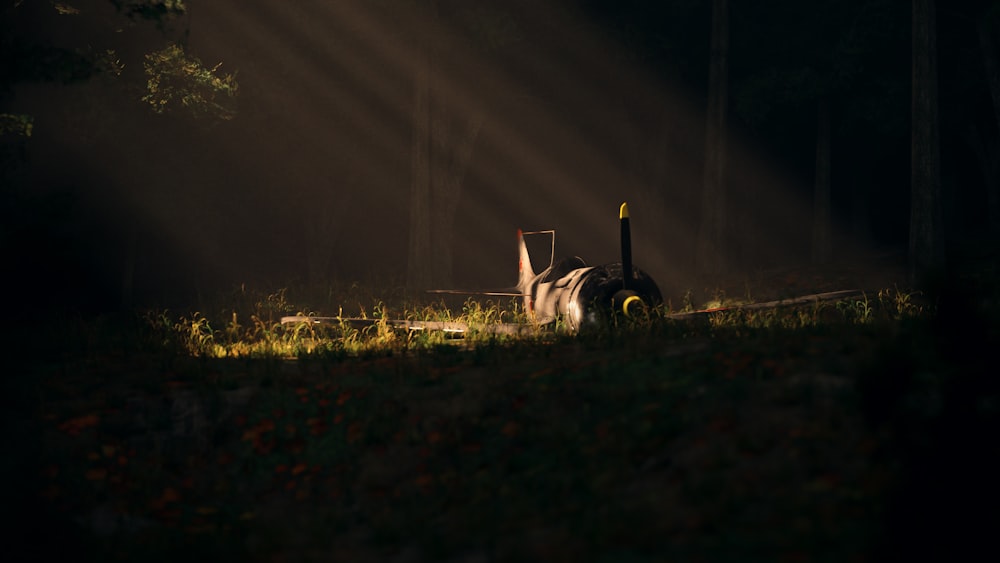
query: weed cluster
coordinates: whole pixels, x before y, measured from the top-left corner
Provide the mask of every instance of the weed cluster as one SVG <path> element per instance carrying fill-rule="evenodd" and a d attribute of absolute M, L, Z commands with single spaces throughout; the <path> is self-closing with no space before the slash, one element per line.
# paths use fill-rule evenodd
<path fill-rule="evenodd" d="M 405 304 L 396 310 L 379 301 L 374 301 L 370 308 L 360 304 L 356 320 L 348 321 L 340 308 L 335 322 L 319 323 L 305 321 L 282 324 L 281 319 L 285 315 L 318 316 L 310 308 L 291 305 L 284 290 L 257 295 L 242 288 L 234 296 L 232 304 L 213 317 L 197 312 L 173 318 L 166 312 L 148 313 L 145 318 L 147 326 L 163 345 L 178 353 L 199 357 L 219 358 L 380 356 L 459 344 L 468 347 L 484 344 L 536 343 L 566 337 L 565 325 L 559 321 L 547 327 L 538 326 L 514 299 L 507 303 L 469 299 L 455 312 L 443 302 Z M 777 329 L 794 330 L 827 325 L 889 322 L 922 315 L 927 307 L 912 295 L 892 288 L 850 299 L 772 308 L 752 308 L 743 303 L 712 303 L 717 306 L 738 306 L 702 315 L 695 321 L 677 321 L 667 307 L 655 308 L 638 317 L 610 317 L 607 325 L 588 331 L 587 340 L 629 340 L 670 337 L 685 337 L 703 333 Z M 413 330 L 399 327 L 396 320 L 459 324 L 467 328 L 460 340 L 445 330 Z M 520 326 L 523 330 L 501 332 L 495 327 Z"/>
<path fill-rule="evenodd" d="M 722 328 L 728 327 L 799 329 L 835 324 L 849 324 L 864 325 L 895 321 L 922 316 L 928 307 L 915 298 L 913 294 L 893 289 L 882 289 L 871 295 L 864 293 L 858 297 L 836 301 L 822 301 L 794 306 L 757 309 L 751 306 L 743 308 L 737 307 L 711 314 L 709 318 L 713 327 Z"/>
<path fill-rule="evenodd" d="M 319 315 L 310 308 L 293 306 L 288 300 L 284 289 L 268 294 L 252 293 L 242 287 L 231 296 L 232 305 L 220 308 L 220 313 L 211 316 L 198 311 L 173 317 L 168 311 L 147 312 L 143 317 L 145 327 L 152 336 L 150 340 L 173 352 L 198 357 L 221 358 L 268 358 L 375 356 L 453 345 L 458 342 L 468 346 L 484 343 L 496 344 L 545 336 L 545 332 L 537 325 L 514 336 L 490 329 L 494 326 L 516 324 L 532 327 L 531 321 L 514 300 L 509 303 L 468 299 L 462 306 L 461 312 L 452 311 L 444 302 L 404 304 L 397 311 L 379 300 L 368 307 L 358 302 L 358 312 L 349 319 L 339 307 L 336 322 L 307 322 L 281 323 L 285 316 L 314 317 Z M 458 341 L 451 332 L 435 330 L 408 330 L 397 325 L 398 320 L 426 323 L 456 323 L 469 328 Z"/>

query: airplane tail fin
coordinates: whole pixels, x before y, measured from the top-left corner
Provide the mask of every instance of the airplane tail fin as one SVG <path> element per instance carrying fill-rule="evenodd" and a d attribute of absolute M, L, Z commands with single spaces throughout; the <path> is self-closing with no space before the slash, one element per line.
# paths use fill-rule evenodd
<path fill-rule="evenodd" d="M 525 240 L 523 231 L 519 228 L 517 232 L 519 249 L 518 276 L 517 289 L 523 293 L 530 293 L 529 283 L 536 277 L 531 264 L 530 258 Z"/>
<path fill-rule="evenodd" d="M 517 286 L 510 288 L 487 290 L 435 289 L 427 290 L 428 293 L 459 295 L 476 295 L 524 297 L 526 310 L 530 310 L 532 305 L 531 298 L 532 283 L 537 275 L 532 266 L 528 249 L 525 239 L 525 235 L 549 235 L 551 239 L 552 252 L 548 266 L 551 268 L 554 257 L 555 230 L 537 231 L 523 231 L 519 228 L 517 232 L 518 238 L 519 254 Z"/>

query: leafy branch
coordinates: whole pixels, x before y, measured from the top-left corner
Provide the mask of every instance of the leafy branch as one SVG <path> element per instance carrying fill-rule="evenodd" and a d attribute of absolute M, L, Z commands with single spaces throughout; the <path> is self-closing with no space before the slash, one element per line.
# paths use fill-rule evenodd
<path fill-rule="evenodd" d="M 32 133 L 34 120 L 32 116 L 24 114 L 18 114 L 0 113 L 0 137 L 10 133 L 26 137 L 30 137 Z"/>
<path fill-rule="evenodd" d="M 147 77 L 147 94 L 141 99 L 150 104 L 155 112 L 162 114 L 177 108 L 183 108 L 197 118 L 212 117 L 225 120 L 229 120 L 236 116 L 235 99 L 239 89 L 235 74 L 216 74 L 222 63 L 210 68 L 205 67 L 198 58 L 186 54 L 181 45 L 171 44 L 163 49 L 146 54 L 144 66 Z"/>

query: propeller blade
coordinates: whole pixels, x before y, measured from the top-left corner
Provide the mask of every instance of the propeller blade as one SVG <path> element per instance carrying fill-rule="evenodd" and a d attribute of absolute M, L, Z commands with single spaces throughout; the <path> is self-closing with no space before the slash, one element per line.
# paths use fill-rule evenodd
<path fill-rule="evenodd" d="M 630 231 L 629 216 L 627 202 L 622 202 L 620 209 L 620 220 L 621 232 L 620 236 L 621 248 L 621 260 L 623 288 L 628 290 L 633 284 L 633 274 Z"/>

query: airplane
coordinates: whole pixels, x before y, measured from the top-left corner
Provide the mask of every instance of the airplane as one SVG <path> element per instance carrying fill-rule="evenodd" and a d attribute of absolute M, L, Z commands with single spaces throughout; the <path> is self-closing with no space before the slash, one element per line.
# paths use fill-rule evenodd
<path fill-rule="evenodd" d="M 536 326 L 558 325 L 573 332 L 594 328 L 608 321 L 614 315 L 634 316 L 663 303 L 662 296 L 654 280 L 646 273 L 632 264 L 630 221 L 627 202 L 623 202 L 619 209 L 621 262 L 589 267 L 581 257 L 574 256 L 555 262 L 555 230 L 529 231 L 517 230 L 518 246 L 518 281 L 515 287 L 493 291 L 431 290 L 428 293 L 521 297 L 524 308 Z M 539 273 L 534 272 L 525 236 L 548 235 L 552 238 L 550 259 L 547 267 Z M 450 322 L 401 320 L 387 320 L 391 326 L 413 330 L 436 330 L 461 334 L 469 329 L 464 323 Z M 376 320 L 339 317 L 325 317 L 296 315 L 281 317 L 281 324 L 306 322 L 317 323 L 346 323 L 356 327 L 371 326 Z M 514 323 L 498 323 L 478 330 L 507 334 L 527 332 L 531 327 Z"/>
<path fill-rule="evenodd" d="M 545 325 L 561 319 L 570 331 L 575 332 L 597 327 L 608 321 L 612 315 L 634 316 L 661 304 L 663 300 L 657 284 L 647 273 L 633 265 L 629 212 L 627 202 L 622 202 L 619 211 L 621 262 L 589 267 L 582 258 L 575 256 L 554 262 L 555 234 L 554 230 L 526 232 L 518 230 L 519 276 L 515 291 L 507 294 L 522 297 L 524 310 L 539 324 Z M 538 274 L 534 272 L 524 236 L 548 234 L 552 237 L 552 251 L 548 267 Z"/>
<path fill-rule="evenodd" d="M 664 303 L 656 282 L 644 271 L 633 265 L 629 210 L 626 201 L 619 208 L 621 262 L 589 267 L 582 258 L 575 256 L 555 261 L 555 230 L 529 231 L 517 230 L 518 246 L 518 281 L 515 287 L 489 291 L 432 290 L 428 293 L 448 294 L 521 297 L 524 310 L 534 322 L 529 324 L 513 323 L 497 323 L 474 328 L 479 331 L 495 334 L 528 334 L 536 327 L 559 327 L 575 334 L 603 326 L 616 317 L 635 317 L 648 314 L 649 310 Z M 433 330 L 459 335 L 465 334 L 470 328 L 466 323 L 449 321 L 388 320 L 296 315 L 281 317 L 281 324 L 306 323 L 340 323 L 360 328 L 383 322 L 393 327 L 410 331 Z M 809 296 L 788 300 L 669 314 L 667 318 L 683 319 L 696 315 L 739 309 L 767 308 L 850 297 L 861 292 L 850 290 Z M 539 273 L 534 272 L 525 236 L 550 235 L 552 249 L 547 267 Z"/>

